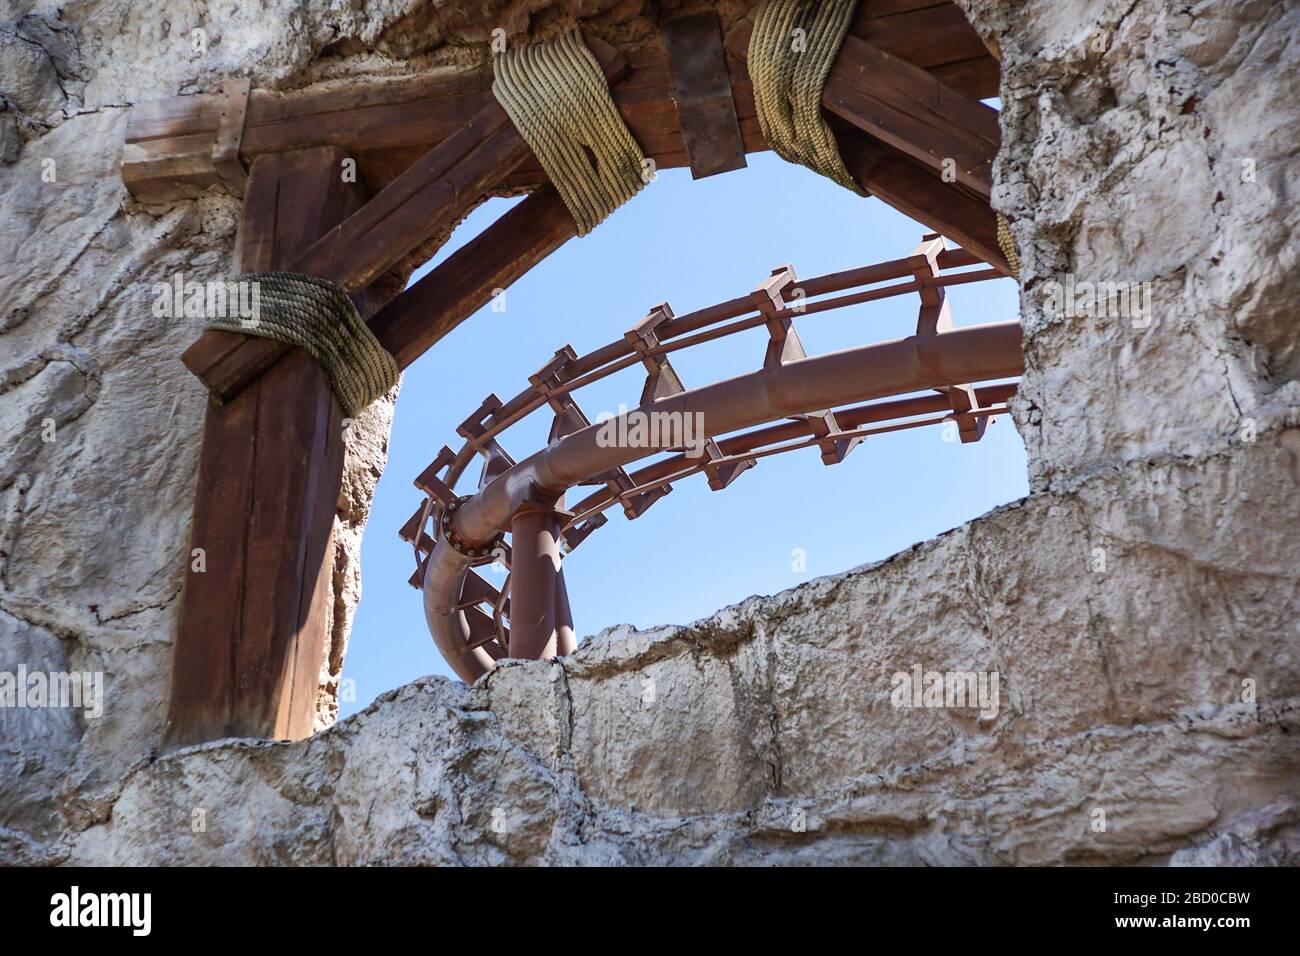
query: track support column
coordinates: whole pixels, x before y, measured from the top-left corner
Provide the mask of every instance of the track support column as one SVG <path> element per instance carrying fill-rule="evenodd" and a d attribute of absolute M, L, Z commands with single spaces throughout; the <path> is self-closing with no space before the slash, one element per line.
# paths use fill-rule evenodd
<path fill-rule="evenodd" d="M 512 539 L 510 657 L 520 659 L 550 659 L 558 655 L 572 653 L 576 643 L 561 567 L 560 534 L 565 515 L 551 506 L 527 505 L 513 516 L 511 525 Z"/>
<path fill-rule="evenodd" d="M 557 656 L 568 656 L 575 652 L 577 647 L 576 635 L 562 567 L 556 577 L 556 620 Z"/>

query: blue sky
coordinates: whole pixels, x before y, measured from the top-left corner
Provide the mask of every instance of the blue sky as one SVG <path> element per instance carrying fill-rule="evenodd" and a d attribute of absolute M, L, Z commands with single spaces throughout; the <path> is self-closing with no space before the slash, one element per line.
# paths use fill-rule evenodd
<path fill-rule="evenodd" d="M 907 255 L 928 230 L 877 200 L 860 198 L 807 170 L 762 153 L 748 156 L 749 168 L 693 182 L 687 169 L 667 170 L 587 237 L 569 242 L 509 289 L 502 313 L 483 308 L 407 369 L 396 410 L 388 466 L 378 488 L 362 547 L 363 590 L 342 675 L 355 681 L 356 700 L 340 704 L 345 717 L 388 690 L 428 673 L 451 676 L 426 630 L 419 593 L 406 583 L 415 564 L 410 547 L 396 533 L 421 499 L 411 482 L 445 444 L 460 447 L 454 428 L 492 391 L 506 401 L 559 348 L 569 342 L 581 355 L 620 336 L 665 299 L 680 314 L 749 292 L 776 266 L 789 262 L 802 279 Z M 812 449 L 763 459 L 723 492 L 711 492 L 700 476 L 682 482 L 633 523 L 616 511 L 564 563 L 579 638 L 624 621 L 642 627 L 692 621 L 754 594 L 773 593 L 890 555 L 1028 493 L 1024 447 L 1010 419 L 1000 417 L 977 445 L 944 442 L 937 426 L 869 438 L 841 464 L 827 468 Z M 912 334 L 919 300 L 911 294 L 802 318 L 796 324 L 809 355 Z M 753 370 L 762 363 L 766 332 L 759 329 L 674 354 L 673 361 L 687 389 Z M 950 288 L 957 326 L 1018 318 L 1017 290 L 1013 280 L 1003 279 Z M 637 402 L 644 375 L 633 368 L 576 394 L 589 419 Z M 545 410 L 505 432 L 502 443 L 518 461 L 542 446 L 551 420 Z M 519 200 L 497 200 L 478 208 L 417 278 Z M 794 549 L 803 549 L 807 569 L 795 570 Z M 483 573 L 499 586 L 504 574 Z"/>

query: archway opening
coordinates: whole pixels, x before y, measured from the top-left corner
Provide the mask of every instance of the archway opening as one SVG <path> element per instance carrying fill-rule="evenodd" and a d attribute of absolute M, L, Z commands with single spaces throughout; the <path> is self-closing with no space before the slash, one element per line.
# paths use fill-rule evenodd
<path fill-rule="evenodd" d="M 765 153 L 750 155 L 748 168 L 693 183 L 687 170 L 668 170 L 586 239 L 568 244 L 440 342 L 407 371 L 396 411 L 386 471 L 377 489 L 362 552 L 364 586 L 343 671 L 340 717 L 361 710 L 379 694 L 428 673 L 452 675 L 429 639 L 419 593 L 407 583 L 413 569 L 412 548 L 393 533 L 410 516 L 413 480 L 485 395 L 511 396 L 558 348 L 571 343 L 580 354 L 618 336 L 665 299 L 680 313 L 745 294 L 776 266 L 790 262 L 801 276 L 813 276 L 908 255 L 927 229 L 874 199 L 858 199 L 822 177 Z M 764 459 L 719 494 L 698 480 L 683 482 L 633 523 L 617 514 L 564 563 L 579 638 L 625 622 L 641 628 L 691 622 L 754 594 L 771 594 L 895 554 L 1028 493 L 1024 445 L 1009 418 L 999 417 L 978 444 L 963 445 L 942 429 L 920 429 L 871 437 L 837 466 L 826 468 L 811 451 Z M 917 325 L 916 297 L 904 295 L 799 320 L 799 332 L 810 355 L 910 335 Z M 761 362 L 767 333 L 760 328 L 673 355 L 673 361 L 687 389 L 750 371 Z M 1013 320 L 1018 311 L 1016 282 L 1003 278 L 949 289 L 956 326 Z M 583 390 L 581 404 L 592 418 L 635 402 L 644 374 L 637 366 Z M 517 200 L 497 199 L 478 209 L 415 278 L 442 261 Z M 502 433 L 501 443 L 518 458 L 546 445 L 548 415 L 532 416 Z M 481 573 L 499 587 L 505 572 L 491 564 Z M 478 471 L 473 467 L 459 490 L 470 491 Z"/>

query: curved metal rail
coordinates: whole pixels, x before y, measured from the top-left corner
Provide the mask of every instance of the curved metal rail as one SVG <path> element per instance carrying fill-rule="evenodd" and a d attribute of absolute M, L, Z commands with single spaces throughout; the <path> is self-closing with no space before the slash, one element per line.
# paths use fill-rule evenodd
<path fill-rule="evenodd" d="M 825 464 L 836 464 L 869 435 L 955 420 L 963 441 L 977 441 L 1017 388 L 1014 382 L 975 388 L 974 383 L 1014 377 L 1023 371 L 1018 322 L 954 328 L 945 288 L 1002 276 L 995 269 L 942 273 L 981 261 L 963 249 L 947 249 L 938 236 L 929 236 L 909 257 L 799 282 L 790 265 L 779 268 L 753 293 L 678 318 L 664 302 L 621 339 L 581 357 L 567 345 L 530 378 L 530 387 L 504 403 L 491 394 L 456 431 L 465 440 L 457 452 L 446 446 L 414 483 L 427 497 L 400 532 L 414 546 L 417 568 L 410 582 L 424 591 L 425 615 L 435 642 L 457 675 L 471 683 L 503 656 L 542 658 L 572 651 L 575 638 L 560 566 L 561 551 L 571 551 L 606 520 L 604 512 L 616 504 L 635 519 L 683 478 L 703 472 L 714 491 L 724 488 L 762 457 L 816 446 Z M 918 293 L 921 307 L 915 336 L 807 358 L 793 325 L 794 318 L 907 293 Z M 688 391 L 671 365 L 670 353 L 764 325 L 770 337 L 761 370 Z M 605 422 L 591 423 L 576 403 L 573 392 L 638 363 L 646 367 L 647 379 L 638 407 Z M 496 440 L 502 431 L 546 405 L 555 413 L 547 447 L 516 463 Z M 511 594 L 507 597 L 471 569 L 498 559 L 510 567 Z M 484 460 L 477 493 L 458 497 L 453 490 L 475 456 Z M 581 485 L 597 485 L 596 490 L 567 511 L 565 493 Z M 629 475 L 623 466 L 665 452 L 671 455 Z M 935 393 L 884 402 L 844 405 L 929 389 Z M 868 289 L 860 288 L 906 277 L 909 281 Z M 813 302 L 806 300 L 854 289 L 861 290 Z"/>

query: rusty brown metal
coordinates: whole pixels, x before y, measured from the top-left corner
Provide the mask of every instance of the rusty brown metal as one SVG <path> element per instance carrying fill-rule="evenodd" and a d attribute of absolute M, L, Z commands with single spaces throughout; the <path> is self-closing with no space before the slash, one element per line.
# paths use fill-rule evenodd
<path fill-rule="evenodd" d="M 670 69 L 673 100 L 693 179 L 698 179 L 746 167 L 745 148 L 741 133 L 719 21 L 713 10 L 665 21 L 661 29 Z"/>
<path fill-rule="evenodd" d="M 562 566 L 556 574 L 556 594 L 555 598 L 556 616 L 556 656 L 568 656 L 577 650 L 577 640 Z"/>
<path fill-rule="evenodd" d="M 549 659 L 559 653 L 560 639 L 557 632 L 560 591 L 562 587 L 560 537 L 563 520 L 559 513 L 543 506 L 527 506 L 516 512 L 510 522 L 513 547 L 513 562 L 511 572 L 511 656 L 520 659 Z M 571 614 L 566 624 L 569 637 L 573 634 Z M 567 607 L 567 595 L 562 602 Z"/>
<path fill-rule="evenodd" d="M 807 448 L 819 449 L 823 462 L 834 465 L 869 436 L 955 420 L 963 441 L 978 440 L 991 418 L 1004 413 L 1015 384 L 973 385 L 1019 375 L 1024 368 L 1017 322 L 955 328 L 945 287 L 998 276 L 993 270 L 943 274 L 979 261 L 928 236 L 908 258 L 799 282 L 791 266 L 780 267 L 751 295 L 679 317 L 663 303 L 619 340 L 582 357 L 567 345 L 530 378 L 530 388 L 505 403 L 492 394 L 457 430 L 466 442 L 458 453 L 446 447 L 416 482 L 429 500 L 402 528 L 402 537 L 413 544 L 430 633 L 457 675 L 470 682 L 491 668 L 505 651 L 500 635 L 502 607 L 509 605 L 509 656 L 533 658 L 571 653 L 575 640 L 560 558 L 607 521 L 603 511 L 617 504 L 633 519 L 685 477 L 703 473 L 714 490 L 725 488 L 760 458 Z M 695 416 L 704 423 L 700 447 L 688 455 L 681 436 L 660 436 L 637 448 L 604 441 L 573 398 L 575 390 L 638 363 L 649 373 L 641 404 L 622 416 Z M 795 318 L 906 292 L 917 293 L 922 301 L 916 336 L 808 358 L 794 328 Z M 702 388 L 686 390 L 666 359 L 672 351 L 766 324 L 770 338 L 762 369 Z M 501 431 L 547 404 L 555 415 L 546 447 L 516 464 L 495 439 Z M 470 570 L 509 549 L 509 601 Z M 486 461 L 476 494 L 458 498 L 452 489 L 475 456 Z M 560 502 L 568 488 L 594 484 L 598 489 L 567 513 Z M 910 276 L 912 281 L 813 301 L 806 300 Z M 632 475 L 624 466 L 662 452 L 670 453 Z M 874 401 L 929 390 L 931 395 Z M 430 519 L 437 533 L 432 537 L 423 530 Z"/>
<path fill-rule="evenodd" d="M 864 398 L 877 398 L 942 385 L 1012 377 L 1023 372 L 1019 323 L 1009 322 L 957 329 L 934 336 L 918 336 L 811 358 L 674 395 L 623 414 L 658 412 L 703 416 L 707 437 Z M 603 445 L 598 439 L 599 424 L 571 434 L 527 458 L 459 505 L 447 522 L 428 562 L 424 585 L 426 616 L 440 648 L 464 646 L 470 636 L 462 614 L 454 613 L 464 571 L 470 565 L 474 551 L 485 549 L 537 491 L 559 493 L 587 478 L 670 447 L 661 444 L 636 448 Z M 518 618 L 512 619 L 512 645 L 548 650 L 554 638 L 553 610 L 550 616 L 534 615 L 539 624 L 521 625 Z M 449 661 L 461 677 L 471 682 L 484 673 L 458 654 Z M 524 627 L 550 628 L 524 639 Z M 513 574 L 519 574 L 520 554 L 516 543 Z M 547 601 L 554 602 L 552 577 Z"/>

